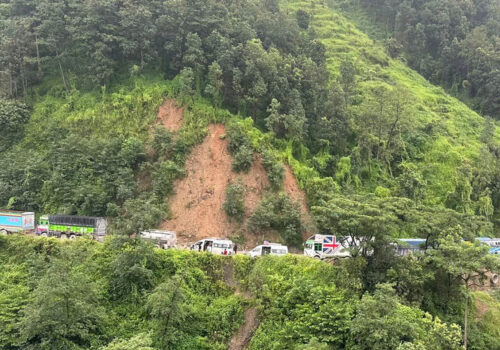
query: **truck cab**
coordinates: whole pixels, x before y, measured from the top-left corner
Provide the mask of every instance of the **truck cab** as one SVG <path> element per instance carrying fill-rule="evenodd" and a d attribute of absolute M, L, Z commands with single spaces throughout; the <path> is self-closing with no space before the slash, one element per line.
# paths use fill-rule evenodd
<path fill-rule="evenodd" d="M 49 218 L 47 215 L 43 215 L 39 217 L 39 221 L 36 230 L 36 235 L 43 236 L 48 236 L 49 234 Z"/>

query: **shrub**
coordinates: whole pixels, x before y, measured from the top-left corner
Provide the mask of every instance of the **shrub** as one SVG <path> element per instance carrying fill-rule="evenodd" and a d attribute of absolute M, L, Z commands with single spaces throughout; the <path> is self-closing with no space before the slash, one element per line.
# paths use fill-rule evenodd
<path fill-rule="evenodd" d="M 244 171 L 248 171 L 252 164 L 253 160 L 253 149 L 249 138 L 244 131 L 242 126 L 236 123 L 232 123 L 227 127 L 228 146 L 228 150 L 232 155 L 234 159 L 232 166 L 233 170 L 237 172 Z"/>
<path fill-rule="evenodd" d="M 162 126 L 157 126 L 154 132 L 152 141 L 151 142 L 151 147 L 155 154 L 155 159 L 168 156 L 172 149 L 173 145 L 173 141 L 172 132 Z"/>
<path fill-rule="evenodd" d="M 157 169 L 152 173 L 153 185 L 153 189 L 156 195 L 161 198 L 164 197 L 172 192 L 174 180 L 185 173 L 183 169 L 181 168 L 175 163 L 171 161 L 166 161 L 160 163 Z"/>
<path fill-rule="evenodd" d="M 247 172 L 250 168 L 252 164 L 253 160 L 253 151 L 250 147 L 246 145 L 242 145 L 237 152 L 233 155 L 234 159 L 233 160 L 232 167 L 233 171 L 237 172 L 241 172 L 242 171 Z"/>
<path fill-rule="evenodd" d="M 391 194 L 390 189 L 386 188 L 382 186 L 377 186 L 374 193 L 375 193 L 376 196 L 380 198 L 387 198 L 391 196 Z"/>
<path fill-rule="evenodd" d="M 223 205 L 223 209 L 228 216 L 234 218 L 240 222 L 242 221 L 245 209 L 244 204 L 244 188 L 240 179 L 237 183 L 233 183 L 229 184 L 226 188 L 226 196 L 225 201 Z"/>
<path fill-rule="evenodd" d="M 302 225 L 300 204 L 291 200 L 286 194 L 281 193 L 277 195 L 268 196 L 262 200 L 259 206 L 249 219 L 248 224 L 249 230 L 255 232 L 261 230 L 267 230 L 271 229 L 277 231 L 285 242 L 293 246 L 299 246 L 302 241 L 303 223 Z"/>
<path fill-rule="evenodd" d="M 282 163 L 278 161 L 272 152 L 268 150 L 262 151 L 262 162 L 265 169 L 267 173 L 267 175 L 270 185 L 273 190 L 279 190 L 282 185 L 284 177 L 284 167 Z"/>

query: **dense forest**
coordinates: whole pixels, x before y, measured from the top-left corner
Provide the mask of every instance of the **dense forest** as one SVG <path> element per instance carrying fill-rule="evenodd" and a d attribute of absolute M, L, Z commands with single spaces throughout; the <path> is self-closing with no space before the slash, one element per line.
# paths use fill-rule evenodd
<path fill-rule="evenodd" d="M 250 349 L 430 349 L 460 349 L 467 328 L 470 349 L 500 349 L 498 298 L 469 288 L 488 269 L 495 270 L 499 262 L 473 239 L 479 236 L 498 236 L 500 211 L 500 135 L 497 125 L 499 109 L 498 1 L 371 1 L 183 0 L 175 1 L 153 0 L 2 0 L 0 4 L 0 208 L 108 217 L 112 236 L 103 246 L 88 242 L 60 243 L 50 239 L 0 238 L 0 257 L 3 267 L 0 276 L 0 347 L 11 349 L 223 349 L 240 325 L 249 301 L 237 293 L 221 273 L 228 265 L 234 266 L 240 288 L 253 296 L 250 302 L 258 305 L 261 324 L 250 344 Z M 166 199 L 175 192 L 175 181 L 186 175 L 185 162 L 193 147 L 205 140 L 210 123 L 225 123 L 233 172 L 247 172 L 259 153 L 271 186 L 248 222 L 248 232 L 276 231 L 283 242 L 299 248 L 306 228 L 299 206 L 282 192 L 284 167 L 289 165 L 305 193 L 315 232 L 336 234 L 363 242 L 354 257 L 335 265 L 293 257 L 252 261 L 238 256 L 233 265 L 226 259 L 182 252 L 159 252 L 132 236 L 170 217 Z M 167 97 L 185 108 L 181 129 L 173 132 L 157 124 L 157 109 Z M 400 237 L 426 237 L 428 252 L 419 258 L 395 256 L 393 244 Z M 387 41 L 380 43 L 365 35 L 337 9 L 373 14 L 372 23 Z M 244 193 L 236 182 L 227 186 L 224 212 L 242 225 Z M 64 310 L 61 300 L 76 307 Z"/>
<path fill-rule="evenodd" d="M 138 195 L 134 174 L 159 158 L 146 160 L 143 151 L 155 108 L 167 91 L 190 104 L 204 96 L 213 105 L 253 119 L 254 125 L 272 136 L 269 140 L 273 147 L 290 150 L 291 156 L 308 169 L 293 168 L 308 193 L 308 205 L 325 207 L 333 194 L 339 193 L 408 198 L 417 211 L 432 211 L 435 206 L 448 208 L 472 221 L 494 223 L 500 204 L 500 185 L 496 130 L 494 121 L 479 117 L 458 102 L 433 88 L 385 54 L 383 48 L 358 48 L 369 43 L 368 39 L 335 14 L 337 25 L 329 35 L 323 33 L 334 20 L 324 24 L 318 20 L 331 12 L 317 3 L 304 4 L 312 11 L 297 10 L 293 1 L 281 11 L 277 2 L 139 2 L 40 2 L 12 1 L 2 5 L 1 42 L 3 94 L 16 100 L 2 100 L 2 125 L 10 132 L 2 134 L 2 160 L 8 159 L 9 165 L 0 171 L 0 197 L 4 205 L 39 211 L 102 215 Z M 196 140 L 190 138 L 165 157 L 182 167 L 182 156 Z M 468 235 L 491 234 L 493 229 L 475 224 L 476 229 Z M 235 156 L 242 161 L 249 154 L 247 145 Z M 354 44 L 345 45 L 345 41 L 330 42 L 351 35 Z M 158 84 L 159 77 L 176 78 L 172 83 Z"/>

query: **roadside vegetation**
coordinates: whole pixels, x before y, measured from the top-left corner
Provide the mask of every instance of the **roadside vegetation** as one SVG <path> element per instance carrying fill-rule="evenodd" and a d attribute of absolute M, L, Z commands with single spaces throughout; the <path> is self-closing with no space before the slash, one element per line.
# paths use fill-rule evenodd
<path fill-rule="evenodd" d="M 465 297 L 469 297 L 469 349 L 494 349 L 498 347 L 498 307 L 500 300 L 498 295 L 464 290 L 462 276 L 479 274 L 493 262 L 483 247 L 458 242 L 445 237 L 432 253 L 418 259 L 412 256 L 393 258 L 391 277 L 367 290 L 363 269 L 369 261 L 360 256 L 333 264 L 298 256 L 251 258 L 247 256 L 224 257 L 205 253 L 156 249 L 144 241 L 117 236 L 101 244 L 89 240 L 63 241 L 52 238 L 37 238 L 17 236 L 2 237 L 0 241 L 0 286 L 0 341 L 4 349 L 153 349 L 226 349 L 232 336 L 243 322 L 243 314 L 250 302 L 258 307 L 259 326 L 250 342 L 250 349 L 426 349 L 461 350 L 463 335 L 460 326 L 464 317 Z M 235 283 L 226 271 L 234 271 Z M 480 263 L 470 263 L 472 254 Z"/>
<path fill-rule="evenodd" d="M 270 180 L 262 200 L 246 222 L 250 232 L 275 231 L 284 243 L 300 247 L 305 229 L 300 205 L 283 192 L 285 173 L 289 166 L 307 197 L 307 208 L 318 231 L 363 242 L 352 258 L 333 265 L 294 256 L 253 260 L 238 256 L 233 261 L 240 285 L 253 294 L 262 321 L 249 346 L 253 349 L 424 349 L 435 343 L 438 349 L 460 349 L 467 329 L 469 349 L 499 349 L 498 295 L 476 293 L 468 283 L 499 266 L 473 238 L 498 235 L 500 200 L 500 138 L 495 117 L 494 67 L 473 78 L 470 71 L 441 72 L 445 40 L 423 57 L 414 57 L 409 42 L 389 42 L 389 48 L 377 44 L 332 6 L 314 1 L 114 1 L 40 1 L 11 1 L 0 6 L 0 109 L 0 208 L 109 217 L 112 236 L 103 246 L 83 240 L 75 242 L 0 236 L 0 346 L 10 349 L 223 349 L 241 324 L 246 301 L 224 283 L 225 258 L 179 251 L 158 251 L 131 236 L 155 226 L 170 215 L 166 200 L 175 192 L 174 181 L 185 175 L 184 164 L 192 148 L 203 141 L 211 123 L 225 124 L 233 172 L 246 173 L 259 156 Z M 185 109 L 181 128 L 172 132 L 157 123 L 157 110 L 165 99 L 173 99 Z M 392 243 L 403 237 L 425 237 L 430 250 L 422 257 L 396 257 Z M 237 182 L 227 186 L 225 213 L 243 223 L 244 191 Z M 402 56 L 431 79 L 455 90 L 458 97 L 468 93 L 479 115 L 407 66 Z M 466 50 L 474 32 L 490 44 L 494 37 L 475 30 L 463 34 L 457 53 Z M 421 66 L 431 58 L 439 58 L 438 65 Z M 404 333 L 394 325 L 403 323 L 409 331 Z M 479 83 L 484 89 L 466 90 Z"/>

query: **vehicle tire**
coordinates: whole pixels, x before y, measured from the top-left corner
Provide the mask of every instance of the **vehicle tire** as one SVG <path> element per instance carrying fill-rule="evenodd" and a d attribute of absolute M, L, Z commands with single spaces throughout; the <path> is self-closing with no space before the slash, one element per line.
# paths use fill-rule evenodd
<path fill-rule="evenodd" d="M 47 232 L 43 232 L 39 235 L 42 237 L 48 237 L 48 233 Z"/>
<path fill-rule="evenodd" d="M 77 236 L 73 234 L 69 236 L 69 239 L 72 240 L 76 239 Z"/>
<path fill-rule="evenodd" d="M 62 239 L 66 239 L 69 237 L 65 234 L 61 234 L 59 238 Z"/>
<path fill-rule="evenodd" d="M 490 281 L 492 285 L 496 285 L 499 281 L 499 278 L 497 274 L 492 274 L 490 278 Z"/>
<path fill-rule="evenodd" d="M 314 258 L 315 259 L 321 260 L 319 259 L 321 259 L 319 255 L 315 255 Z"/>
<path fill-rule="evenodd" d="M 8 234 L 7 230 L 3 229 L 1 230 L 0 231 L 0 235 L 8 235 Z"/>

